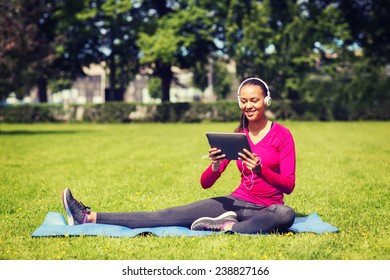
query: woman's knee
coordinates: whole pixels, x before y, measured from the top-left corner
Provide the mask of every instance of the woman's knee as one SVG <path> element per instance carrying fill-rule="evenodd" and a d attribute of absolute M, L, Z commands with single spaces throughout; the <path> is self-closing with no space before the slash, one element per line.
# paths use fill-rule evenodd
<path fill-rule="evenodd" d="M 295 214 L 294 210 L 290 207 L 286 205 L 281 204 L 275 205 L 269 206 L 273 208 L 272 210 L 277 214 L 280 224 L 282 228 L 286 228 L 290 227 L 293 223 L 295 219 Z"/>
<path fill-rule="evenodd" d="M 288 227 L 292 226 L 293 223 L 295 219 L 295 212 L 291 207 L 284 205 L 280 205 L 283 206 L 281 212 L 282 220 L 283 220 L 285 225 Z"/>

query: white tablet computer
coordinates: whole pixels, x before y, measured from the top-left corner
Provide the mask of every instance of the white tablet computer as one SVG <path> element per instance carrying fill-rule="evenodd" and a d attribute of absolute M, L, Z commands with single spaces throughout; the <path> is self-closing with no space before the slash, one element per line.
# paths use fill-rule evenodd
<path fill-rule="evenodd" d="M 226 154 L 226 159 L 231 160 L 238 160 L 238 152 L 243 152 L 244 148 L 251 151 L 249 143 L 245 133 L 234 133 L 212 132 L 207 132 L 206 134 L 210 147 L 217 148 L 221 150 L 222 154 Z"/>

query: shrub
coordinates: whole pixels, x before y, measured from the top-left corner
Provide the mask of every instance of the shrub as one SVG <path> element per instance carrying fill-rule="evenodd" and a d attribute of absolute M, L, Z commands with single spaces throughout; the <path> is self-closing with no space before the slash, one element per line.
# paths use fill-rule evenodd
<path fill-rule="evenodd" d="M 0 122 L 19 123 L 50 122 L 73 121 L 79 121 L 105 123 L 148 122 L 185 122 L 189 123 L 194 122 L 208 121 L 217 122 L 233 122 L 239 120 L 241 113 L 236 101 L 232 100 L 228 101 L 224 100 L 210 103 L 195 102 L 191 103 L 172 103 L 150 104 L 118 102 L 110 102 L 99 104 L 71 105 L 63 105 L 41 104 L 26 105 L 0 106 Z M 338 120 L 388 120 L 390 117 L 388 109 L 389 101 L 377 102 L 370 107 L 362 108 L 358 107 L 360 111 L 353 112 L 342 103 L 334 102 L 323 103 L 312 101 L 275 100 L 269 109 L 273 119 L 292 120 L 304 120 L 308 121 L 319 120 L 323 121 Z"/>
<path fill-rule="evenodd" d="M 118 102 L 106 102 L 108 103 L 96 104 L 88 104 L 84 106 L 83 120 L 88 122 L 111 123 L 122 123 L 131 121 L 130 118 L 130 114 L 136 110 L 136 105 L 132 103 Z"/>
<path fill-rule="evenodd" d="M 23 105 L 3 106 L 0 107 L 0 120 L 4 122 L 15 123 L 22 123 L 45 122 L 52 122 L 63 121 L 65 116 L 65 112 L 62 105 L 36 104 L 29 105 L 24 103 Z"/>

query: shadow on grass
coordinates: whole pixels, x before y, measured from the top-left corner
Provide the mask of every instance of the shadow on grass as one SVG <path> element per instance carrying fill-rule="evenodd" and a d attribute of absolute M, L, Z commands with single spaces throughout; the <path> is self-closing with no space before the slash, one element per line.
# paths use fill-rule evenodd
<path fill-rule="evenodd" d="M 69 134 L 84 133 L 85 131 L 64 130 L 42 130 L 38 131 L 26 130 L 21 130 L 1 131 L 0 129 L 0 136 L 3 135 L 12 136 L 31 135 L 49 135 L 54 134 L 52 135 L 59 134 Z"/>
<path fill-rule="evenodd" d="M 296 217 L 305 217 L 309 215 L 310 214 L 305 214 L 297 212 L 295 213 Z"/>

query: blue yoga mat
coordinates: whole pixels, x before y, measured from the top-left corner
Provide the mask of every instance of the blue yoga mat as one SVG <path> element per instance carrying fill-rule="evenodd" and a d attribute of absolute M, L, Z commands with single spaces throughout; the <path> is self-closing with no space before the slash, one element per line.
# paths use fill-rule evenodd
<path fill-rule="evenodd" d="M 204 231 L 196 231 L 183 227 L 173 226 L 165 227 L 143 228 L 132 229 L 127 227 L 101 224 L 85 224 L 74 226 L 69 226 L 61 213 L 53 212 L 49 212 L 46 217 L 43 223 L 32 233 L 32 237 L 74 236 L 99 236 L 122 237 L 132 237 L 144 234 L 152 234 L 159 237 L 170 236 L 204 236 L 214 234 L 220 234 L 220 232 Z M 311 232 L 319 234 L 327 232 L 338 232 L 337 228 L 321 220 L 317 213 L 313 213 L 304 217 L 296 217 L 294 223 L 289 230 L 296 233 L 305 232 Z"/>

